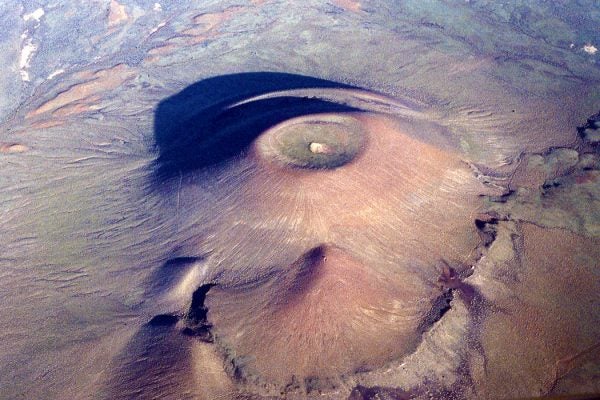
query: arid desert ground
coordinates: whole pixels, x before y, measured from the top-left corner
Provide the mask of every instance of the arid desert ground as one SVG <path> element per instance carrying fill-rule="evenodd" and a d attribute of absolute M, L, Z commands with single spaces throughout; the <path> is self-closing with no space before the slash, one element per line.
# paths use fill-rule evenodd
<path fill-rule="evenodd" d="M 0 5 L 0 399 L 456 399 L 592 398 L 600 393 L 600 10 L 598 1 L 363 0 L 297 1 L 266 0 L 157 2 L 140 0 L 56 1 L 6 1 Z"/>

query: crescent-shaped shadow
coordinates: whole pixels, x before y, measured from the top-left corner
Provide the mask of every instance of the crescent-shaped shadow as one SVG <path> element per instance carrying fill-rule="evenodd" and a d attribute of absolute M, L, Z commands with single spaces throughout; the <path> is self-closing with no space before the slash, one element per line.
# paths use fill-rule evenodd
<path fill-rule="evenodd" d="M 357 112 L 358 108 L 317 98 L 284 96 L 264 99 L 238 104 L 242 100 L 274 92 L 304 89 L 358 89 L 355 87 L 335 82 L 311 77 L 284 73 L 266 72 L 255 72 L 220 76 L 206 79 L 191 85 L 177 94 L 160 102 L 155 113 L 155 142 L 159 152 L 157 160 L 157 178 L 167 179 L 179 174 L 221 163 L 244 151 L 253 140 L 265 130 L 281 122 L 294 117 L 318 113 Z"/>

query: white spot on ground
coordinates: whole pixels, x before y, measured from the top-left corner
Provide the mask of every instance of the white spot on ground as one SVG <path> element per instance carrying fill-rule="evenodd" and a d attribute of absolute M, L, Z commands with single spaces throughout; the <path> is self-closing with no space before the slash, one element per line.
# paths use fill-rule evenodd
<path fill-rule="evenodd" d="M 23 20 L 25 21 L 34 20 L 38 22 L 39 22 L 41 18 L 45 13 L 44 9 L 43 8 L 39 8 L 34 11 L 28 14 L 23 15 Z"/>
<path fill-rule="evenodd" d="M 312 153 L 319 154 L 329 154 L 332 150 L 325 144 L 315 142 L 311 142 L 313 143 L 310 143 L 309 148 Z"/>
<path fill-rule="evenodd" d="M 22 43 L 23 43 L 19 59 L 19 64 L 20 74 L 22 81 L 27 82 L 31 80 L 28 71 L 33 55 L 37 49 L 37 46 L 33 42 L 32 38 L 28 36 L 29 30 L 21 34 Z M 25 22 L 32 20 L 36 22 L 35 26 L 33 30 L 37 29 L 39 27 L 41 18 L 46 14 L 43 8 L 39 8 L 32 12 L 27 14 L 22 17 Z"/>
<path fill-rule="evenodd" d="M 587 44 L 583 46 L 583 50 L 587 53 L 592 55 L 596 53 L 598 50 L 594 45 L 590 44 Z"/>
<path fill-rule="evenodd" d="M 26 38 L 26 39 L 20 55 L 19 64 L 21 79 L 24 81 L 30 81 L 30 77 L 27 70 L 30 66 L 30 62 L 33 55 L 37 49 L 37 46 L 33 44 L 32 38 Z"/>
<path fill-rule="evenodd" d="M 47 79 L 50 80 L 59 75 L 65 72 L 65 70 L 63 69 L 60 69 L 56 70 L 49 75 L 48 75 Z"/>
<path fill-rule="evenodd" d="M 150 34 L 153 34 L 166 25 L 166 22 L 162 22 L 160 23 L 154 28 L 150 31 Z"/>
<path fill-rule="evenodd" d="M 160 3 L 157 2 L 155 3 L 154 4 L 153 10 L 157 12 L 158 12 L 162 11 L 162 7 Z"/>

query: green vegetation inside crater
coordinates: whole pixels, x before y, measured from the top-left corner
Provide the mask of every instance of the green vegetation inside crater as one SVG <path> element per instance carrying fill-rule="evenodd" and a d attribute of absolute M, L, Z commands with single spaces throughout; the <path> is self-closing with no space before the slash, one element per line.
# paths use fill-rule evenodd
<path fill-rule="evenodd" d="M 285 163 L 297 168 L 318 169 L 333 169 L 341 166 L 353 160 L 361 150 L 363 143 L 363 134 L 357 130 L 335 123 L 310 123 L 306 124 L 297 124 L 286 128 L 278 134 L 275 150 Z"/>

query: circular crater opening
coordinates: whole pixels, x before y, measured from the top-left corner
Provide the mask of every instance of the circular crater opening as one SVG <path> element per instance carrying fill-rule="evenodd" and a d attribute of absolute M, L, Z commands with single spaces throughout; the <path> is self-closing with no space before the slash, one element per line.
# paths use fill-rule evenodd
<path fill-rule="evenodd" d="M 305 169 L 334 169 L 342 166 L 352 161 L 359 155 L 365 144 L 365 133 L 353 118 L 344 116 L 322 115 L 298 118 L 279 125 L 266 132 L 263 137 L 259 139 L 257 145 L 259 153 L 264 158 L 278 162 L 290 167 Z"/>

